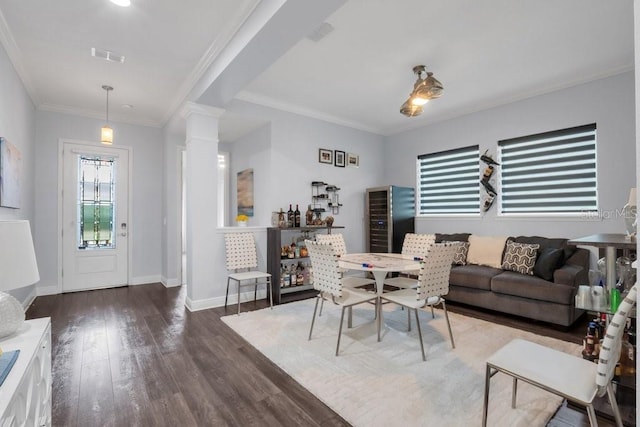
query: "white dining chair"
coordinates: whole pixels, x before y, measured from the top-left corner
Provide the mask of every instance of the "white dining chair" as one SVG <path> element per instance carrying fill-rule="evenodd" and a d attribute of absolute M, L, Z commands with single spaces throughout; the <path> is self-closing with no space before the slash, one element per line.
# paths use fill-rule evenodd
<path fill-rule="evenodd" d="M 241 287 L 246 286 L 254 286 L 254 302 L 257 298 L 257 287 L 261 284 L 266 284 L 267 290 L 269 297 L 270 307 L 273 308 L 273 301 L 271 275 L 268 273 L 256 270 L 258 265 L 256 245 L 253 233 L 225 233 L 226 262 L 226 269 L 231 272 L 228 275 L 225 299 L 225 309 L 227 306 L 229 289 L 231 280 L 237 283 L 237 291 L 238 297 L 237 308 L 238 316 L 240 313 L 240 295 Z"/>
<path fill-rule="evenodd" d="M 339 267 L 337 254 L 332 244 L 323 244 L 307 240 L 305 241 L 309 254 L 314 274 L 313 288 L 319 292 L 316 301 L 309 334 L 309 340 L 311 340 L 319 302 L 326 300 L 342 307 L 341 317 L 336 348 L 336 357 L 339 353 L 340 341 L 344 318 L 345 310 L 359 304 L 376 301 L 377 297 L 376 295 L 357 288 L 345 287 L 343 284 L 343 277 Z"/>
<path fill-rule="evenodd" d="M 585 359 L 521 339 L 512 340 L 491 356 L 486 363 L 484 400 L 482 426 L 487 426 L 490 383 L 491 378 L 497 373 L 502 372 L 512 377 L 512 408 L 516 407 L 517 381 L 521 380 L 567 399 L 586 408 L 591 427 L 597 427 L 598 424 L 594 406 L 594 399 L 598 396 L 607 395 L 614 414 L 616 425 L 622 427 L 623 425 L 612 384 L 615 368 L 620 356 L 622 338 L 627 319 L 637 300 L 637 282 L 625 298 L 609 323 L 600 350 L 598 363 L 594 363 Z"/>
<path fill-rule="evenodd" d="M 413 256 L 418 258 L 422 258 L 426 254 L 428 249 L 435 243 L 435 235 L 429 234 L 406 233 L 403 242 L 402 250 L 401 251 L 402 255 Z M 406 272 L 401 272 L 399 276 L 385 279 L 384 284 L 393 286 L 397 288 L 415 288 L 417 284 L 418 271 L 404 271 Z"/>
<path fill-rule="evenodd" d="M 343 235 L 339 233 L 332 234 L 316 234 L 316 242 L 323 244 L 331 244 L 338 258 L 348 253 L 347 250 L 345 241 Z M 374 284 L 375 280 L 368 278 L 364 278 L 357 276 L 343 276 L 343 286 L 350 287 L 359 287 Z M 340 271 L 344 274 L 350 270 L 340 268 Z"/>
<path fill-rule="evenodd" d="M 460 243 L 455 242 L 451 243 L 439 243 L 431 245 L 427 250 L 421 263 L 418 279 L 413 279 L 415 283 L 415 288 L 412 287 L 382 294 L 382 299 L 408 308 L 408 330 L 411 330 L 410 310 L 414 310 L 423 362 L 426 360 L 418 310 L 426 306 L 432 307 L 441 303 L 444 312 L 452 347 L 455 349 L 455 345 L 449 320 L 444 295 L 448 294 L 449 286 L 449 277 L 454 256 Z"/>

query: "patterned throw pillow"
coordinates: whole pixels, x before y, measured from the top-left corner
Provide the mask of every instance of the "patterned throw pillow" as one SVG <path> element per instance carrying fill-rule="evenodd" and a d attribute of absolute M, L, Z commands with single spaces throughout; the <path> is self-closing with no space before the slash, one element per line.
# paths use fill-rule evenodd
<path fill-rule="evenodd" d="M 533 271 L 539 246 L 538 244 L 532 244 L 516 243 L 510 240 L 506 244 L 505 252 L 502 265 L 502 269 L 516 272 L 527 275 L 533 275 Z"/>
<path fill-rule="evenodd" d="M 469 242 L 455 241 L 445 241 L 451 243 L 459 243 L 453 262 L 454 265 L 466 265 L 467 254 L 469 247 Z"/>

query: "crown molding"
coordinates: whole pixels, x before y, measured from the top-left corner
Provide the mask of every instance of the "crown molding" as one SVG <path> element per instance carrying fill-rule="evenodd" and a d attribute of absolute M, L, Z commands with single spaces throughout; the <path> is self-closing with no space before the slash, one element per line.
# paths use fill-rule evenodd
<path fill-rule="evenodd" d="M 41 104 L 37 106 L 37 110 L 71 115 L 102 120 L 106 119 L 104 111 L 93 111 L 84 109 L 53 104 Z M 136 119 L 124 115 L 110 114 L 110 122 L 115 122 L 150 127 L 159 128 L 163 128 L 163 122 L 149 119 Z"/>
<path fill-rule="evenodd" d="M 385 135 L 383 129 L 375 128 L 369 126 L 361 123 L 345 119 L 319 111 L 303 107 L 258 94 L 246 91 L 242 91 L 236 95 L 235 99 L 287 112 L 339 125 L 379 135 Z"/>
<path fill-rule="evenodd" d="M 4 47 L 11 62 L 26 90 L 33 104 L 37 106 L 40 101 L 36 94 L 35 89 L 27 72 L 23 64 L 22 56 L 8 25 L 0 9 L 0 42 Z"/>
<path fill-rule="evenodd" d="M 216 38 L 203 55 L 197 64 L 180 86 L 176 95 L 163 117 L 163 123 L 167 123 L 174 114 L 183 108 L 189 95 L 207 72 L 211 66 L 221 53 L 225 49 L 238 33 L 260 3 L 260 1 L 255 1 L 242 11 L 238 13 L 237 18 L 230 21 L 237 23 L 227 28 L 220 36 Z"/>

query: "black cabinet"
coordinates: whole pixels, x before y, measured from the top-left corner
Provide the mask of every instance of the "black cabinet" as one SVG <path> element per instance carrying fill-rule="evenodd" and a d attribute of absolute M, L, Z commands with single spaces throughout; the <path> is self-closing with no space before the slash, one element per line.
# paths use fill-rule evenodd
<path fill-rule="evenodd" d="M 267 229 L 267 272 L 271 274 L 273 287 L 273 300 L 274 304 L 279 304 L 307 298 L 315 296 L 317 293 L 313 288 L 312 283 L 305 283 L 301 285 L 289 286 L 281 286 L 281 273 L 282 267 L 300 263 L 310 265 L 310 260 L 308 257 L 284 258 L 281 255 L 281 250 L 283 246 L 290 245 L 292 241 L 302 241 L 303 238 L 314 240 L 315 233 L 328 233 L 332 230 L 345 228 L 340 226 L 334 227 L 307 226 L 298 228 L 274 228 L 272 227 Z"/>

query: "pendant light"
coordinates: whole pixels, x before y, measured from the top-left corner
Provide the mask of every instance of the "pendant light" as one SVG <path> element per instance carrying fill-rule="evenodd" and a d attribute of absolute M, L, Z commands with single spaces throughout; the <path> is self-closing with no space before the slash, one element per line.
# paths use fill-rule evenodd
<path fill-rule="evenodd" d="M 418 65 L 413 68 L 413 72 L 418 76 L 417 80 L 414 84 L 414 88 L 409 97 L 401 107 L 400 111 L 404 116 L 412 117 L 420 115 L 423 111 L 423 106 L 431 99 L 439 98 L 442 94 L 443 90 L 443 85 L 438 80 L 434 78 L 432 72 L 427 72 L 425 65 Z M 422 78 L 422 73 L 426 73 L 426 77 Z"/>
<path fill-rule="evenodd" d="M 109 125 L 109 92 L 113 90 L 113 87 L 106 85 L 101 86 L 107 93 L 106 98 L 106 124 L 101 129 L 101 143 L 107 145 L 113 145 L 113 129 Z"/>

